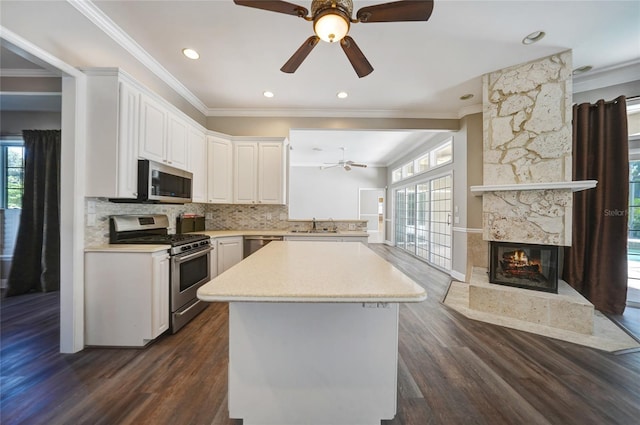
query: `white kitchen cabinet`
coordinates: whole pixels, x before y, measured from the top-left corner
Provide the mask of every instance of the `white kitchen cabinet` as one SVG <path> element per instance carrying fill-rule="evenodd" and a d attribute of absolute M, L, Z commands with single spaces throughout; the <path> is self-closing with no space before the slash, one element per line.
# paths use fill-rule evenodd
<path fill-rule="evenodd" d="M 169 329 L 169 256 L 167 251 L 147 252 L 125 252 L 113 251 L 89 251 L 85 253 L 85 344 L 91 346 L 119 346 L 142 347 Z"/>
<path fill-rule="evenodd" d="M 213 136 L 207 136 L 207 158 L 208 168 L 207 197 L 208 203 L 222 203 L 229 204 L 233 203 L 233 194 L 232 190 L 233 184 L 233 146 L 229 139 Z"/>
<path fill-rule="evenodd" d="M 139 156 L 143 158 L 169 165 L 183 170 L 187 170 L 187 148 L 188 124 L 179 116 L 169 111 L 165 105 L 143 92 L 140 98 L 140 125 Z"/>
<path fill-rule="evenodd" d="M 217 257 L 218 250 L 217 243 L 215 238 L 211 238 L 211 244 L 212 250 L 210 254 L 210 278 L 212 279 L 216 277 L 219 273 L 218 272 L 218 255 Z"/>
<path fill-rule="evenodd" d="M 83 70 L 87 76 L 87 144 L 86 159 L 87 163 L 86 196 L 93 197 L 124 198 L 137 198 L 137 174 L 140 90 L 127 76 L 115 68 L 108 69 Z"/>
<path fill-rule="evenodd" d="M 256 142 L 234 142 L 234 179 L 233 181 L 234 193 L 233 203 L 256 203 L 258 195 L 258 146 Z"/>
<path fill-rule="evenodd" d="M 195 127 L 190 127 L 188 134 L 188 149 L 189 153 L 188 170 L 193 174 L 192 185 L 192 202 L 207 203 L 207 142 L 205 134 Z"/>
<path fill-rule="evenodd" d="M 283 143 L 270 143 L 264 142 L 258 144 L 258 203 L 269 204 L 284 204 L 285 190 L 284 182 L 285 178 L 284 147 Z"/>
<path fill-rule="evenodd" d="M 281 139 L 277 141 L 234 141 L 234 179 L 233 183 L 234 191 L 233 203 L 254 204 L 285 204 L 285 179 L 286 175 L 285 164 L 285 148 L 284 143 Z"/>
<path fill-rule="evenodd" d="M 177 116 L 171 113 L 168 113 L 168 127 L 167 140 L 165 150 L 165 159 L 167 164 L 182 169 L 188 169 L 188 142 L 190 127 L 186 122 Z"/>
<path fill-rule="evenodd" d="M 217 256 L 217 273 L 221 274 L 225 271 L 241 261 L 243 258 L 243 237 L 241 236 L 233 237 L 216 238 Z"/>
<path fill-rule="evenodd" d="M 142 94 L 140 100 L 140 130 L 139 153 L 141 157 L 159 162 L 166 163 L 165 152 L 165 148 L 167 137 L 167 112 L 163 105 L 153 99 L 145 94 Z"/>

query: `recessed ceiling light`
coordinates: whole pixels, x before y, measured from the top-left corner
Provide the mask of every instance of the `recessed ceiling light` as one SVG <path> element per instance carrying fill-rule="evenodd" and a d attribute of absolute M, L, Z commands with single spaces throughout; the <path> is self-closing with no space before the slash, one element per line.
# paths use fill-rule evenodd
<path fill-rule="evenodd" d="M 572 74 L 575 75 L 576 75 L 587 72 L 593 69 L 593 66 L 589 65 L 585 65 L 577 68 L 573 70 Z"/>
<path fill-rule="evenodd" d="M 462 100 L 468 100 L 473 98 L 474 96 L 473 94 L 469 93 L 467 94 L 461 95 L 459 99 Z"/>
<path fill-rule="evenodd" d="M 545 37 L 546 33 L 543 31 L 536 31 L 526 36 L 522 41 L 523 44 L 528 45 L 533 44 L 539 41 L 543 38 Z"/>
<path fill-rule="evenodd" d="M 341 99 L 344 99 L 348 97 L 348 93 L 347 93 L 343 91 L 339 92 L 338 92 L 336 96 Z"/>
<path fill-rule="evenodd" d="M 263 94 L 264 97 L 268 98 L 272 98 L 274 97 L 274 93 L 270 91 L 264 91 Z"/>
<path fill-rule="evenodd" d="M 194 60 L 199 59 L 200 56 L 198 52 L 193 49 L 189 48 L 184 48 L 182 51 L 182 52 L 187 58 L 192 59 Z"/>

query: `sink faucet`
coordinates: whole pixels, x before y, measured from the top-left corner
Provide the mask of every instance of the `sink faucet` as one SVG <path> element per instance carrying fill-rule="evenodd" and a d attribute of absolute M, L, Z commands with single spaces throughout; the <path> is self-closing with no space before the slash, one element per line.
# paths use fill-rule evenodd
<path fill-rule="evenodd" d="M 316 219 L 314 216 L 312 219 L 312 231 L 316 231 Z"/>

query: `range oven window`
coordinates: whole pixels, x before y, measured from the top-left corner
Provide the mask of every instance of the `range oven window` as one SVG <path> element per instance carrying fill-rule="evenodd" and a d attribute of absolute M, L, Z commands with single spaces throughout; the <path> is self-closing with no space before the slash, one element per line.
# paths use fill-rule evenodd
<path fill-rule="evenodd" d="M 209 255 L 203 255 L 180 264 L 180 290 L 181 292 L 188 289 L 192 286 L 201 282 L 208 277 L 209 269 L 208 271 Z"/>

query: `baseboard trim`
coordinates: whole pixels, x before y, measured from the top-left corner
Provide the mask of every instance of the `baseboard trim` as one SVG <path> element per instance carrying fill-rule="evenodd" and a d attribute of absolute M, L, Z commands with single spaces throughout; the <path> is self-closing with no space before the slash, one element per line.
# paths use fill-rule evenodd
<path fill-rule="evenodd" d="M 454 279 L 459 281 L 464 282 L 466 281 L 466 277 L 465 274 L 459 272 L 454 270 L 451 270 L 450 272 L 450 276 Z"/>

